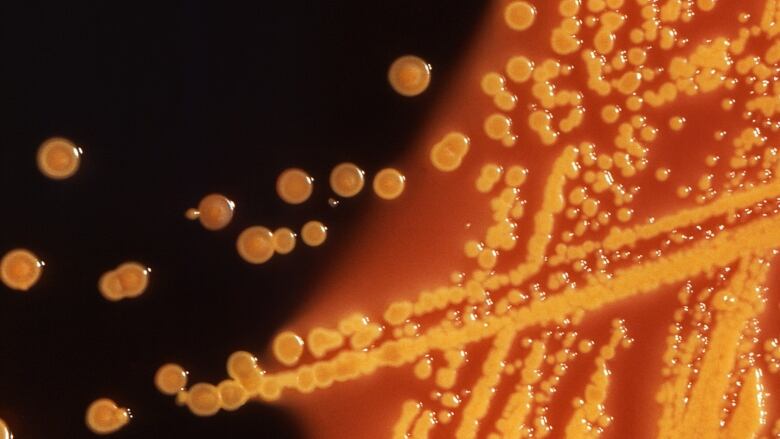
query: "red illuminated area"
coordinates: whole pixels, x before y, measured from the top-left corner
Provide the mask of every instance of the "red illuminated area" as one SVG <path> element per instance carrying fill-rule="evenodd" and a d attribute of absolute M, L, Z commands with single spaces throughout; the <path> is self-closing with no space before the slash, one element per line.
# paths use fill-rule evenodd
<path fill-rule="evenodd" d="M 619 0 L 503 1 L 495 1 L 438 107 L 404 159 L 376 175 L 373 185 L 377 200 L 362 225 L 351 233 L 349 249 L 328 267 L 311 299 L 258 359 L 246 352 L 235 353 L 227 362 L 228 377 L 247 393 L 226 393 L 230 411 L 252 399 L 287 406 L 299 414 L 311 437 L 473 438 L 568 437 L 756 437 L 780 432 L 772 391 L 778 387 L 780 328 L 771 317 L 778 309 L 770 264 L 780 244 L 780 181 L 778 175 L 780 3 L 713 0 Z M 177 400 L 202 416 L 219 409 L 221 391 L 201 384 L 194 400 L 191 388 L 178 393 Z M 350 172 L 346 193 L 362 189 L 363 173 Z M 288 202 L 308 198 L 306 184 L 287 188 L 296 194 Z M 420 79 L 408 72 L 399 73 L 402 83 Z M 305 229 L 301 239 L 312 246 L 310 235 Z M 264 248 L 273 248 L 270 229 Z"/>

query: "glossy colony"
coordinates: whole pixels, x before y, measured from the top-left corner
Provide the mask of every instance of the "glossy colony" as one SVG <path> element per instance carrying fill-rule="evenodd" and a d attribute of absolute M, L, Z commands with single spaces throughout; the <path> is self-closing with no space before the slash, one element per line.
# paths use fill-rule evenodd
<path fill-rule="evenodd" d="M 497 1 L 488 14 L 485 29 L 453 98 L 470 104 L 445 106 L 441 113 L 452 116 L 426 133 L 426 172 L 414 175 L 431 183 L 435 172 L 447 184 L 414 187 L 421 192 L 399 200 L 407 210 L 382 221 L 381 225 L 403 225 L 411 211 L 434 201 L 447 209 L 434 225 L 425 217 L 416 220 L 463 237 L 459 259 L 437 249 L 440 260 L 426 259 L 423 264 L 430 269 L 455 261 L 448 281 L 430 285 L 412 296 L 397 288 L 382 309 L 364 313 L 343 307 L 344 317 L 332 322 L 332 313 L 303 315 L 275 338 L 265 367 L 250 352 L 238 351 L 227 359 L 228 382 L 243 388 L 226 405 L 217 387 L 200 383 L 177 395 L 199 416 L 234 409 L 240 400 L 282 401 L 303 412 L 315 437 L 375 436 L 399 438 L 450 437 L 460 438 L 587 437 L 762 437 L 780 434 L 780 423 L 770 405 L 780 369 L 779 328 L 766 318 L 778 305 L 769 293 L 770 263 L 780 247 L 780 187 L 777 143 L 780 119 L 780 3 L 701 0 L 558 0 L 554 1 Z M 377 285 L 363 294 L 375 294 L 389 263 L 363 244 L 354 250 L 359 266 L 334 275 L 342 289 Z M 405 179 L 389 168 L 374 177 L 376 195 L 392 200 L 403 192 Z M 348 295 L 323 287 L 338 304 L 349 307 Z M 449 219 L 469 218 L 457 228 L 446 228 Z M 391 249 L 396 237 L 375 239 Z M 419 165 L 419 154 L 408 160 Z"/>
<path fill-rule="evenodd" d="M 261 264 L 271 259 L 275 252 L 274 235 L 271 230 L 263 226 L 253 226 L 244 230 L 237 239 L 236 246 L 239 255 L 246 261 L 253 264 Z"/>
<path fill-rule="evenodd" d="M 0 439 L 13 439 L 13 435 L 10 430 L 8 426 L 6 424 L 1 418 L 0 420 Z"/>
<path fill-rule="evenodd" d="M 54 137 L 47 140 L 40 145 L 37 155 L 37 164 L 39 169 L 46 177 L 57 180 L 65 179 L 74 175 L 79 168 L 82 152 L 82 150 L 69 140 L 58 137 Z"/>
<path fill-rule="evenodd" d="M 276 253 L 285 254 L 292 252 L 296 246 L 297 234 L 285 226 L 274 231 L 272 237 L 273 246 Z"/>
<path fill-rule="evenodd" d="M 106 299 L 113 302 L 128 298 L 135 298 L 144 293 L 147 288 L 151 271 L 149 268 L 137 262 L 125 262 L 117 267 L 116 269 L 105 272 L 99 279 L 98 284 L 98 289 L 102 296 Z"/>
<path fill-rule="evenodd" d="M 404 191 L 406 182 L 406 178 L 399 170 L 392 168 L 386 168 L 381 170 L 374 176 L 373 187 L 375 194 L 381 198 L 387 200 L 392 200 L 398 198 Z"/>
<path fill-rule="evenodd" d="M 90 404 L 86 411 L 85 420 L 88 428 L 95 433 L 102 435 L 112 433 L 122 428 L 130 421 L 131 417 L 129 410 L 118 407 L 114 401 L 106 398 L 101 398 Z"/>
<path fill-rule="evenodd" d="M 346 162 L 340 164 L 333 168 L 330 175 L 330 186 L 334 193 L 341 197 L 348 198 L 353 197 L 359 193 L 363 188 L 365 183 L 365 172 L 353 163 Z"/>
<path fill-rule="evenodd" d="M 314 181 L 312 177 L 303 170 L 298 168 L 289 168 L 281 173 L 277 179 L 276 187 L 277 193 L 282 200 L 290 204 L 300 204 L 309 199 L 313 191 L 313 185 Z"/>
<path fill-rule="evenodd" d="M 9 288 L 20 291 L 27 291 L 38 282 L 42 274 L 44 262 L 40 260 L 31 252 L 25 249 L 14 249 L 5 254 L 0 262 L 0 280 Z"/>
<path fill-rule="evenodd" d="M 210 194 L 201 199 L 197 208 L 190 208 L 185 213 L 185 217 L 191 220 L 198 220 L 204 228 L 211 231 L 215 231 L 223 229 L 229 225 L 233 218 L 235 207 L 235 203 L 223 195 L 219 194 Z"/>
<path fill-rule="evenodd" d="M 306 245 L 313 247 L 319 246 L 324 243 L 327 237 L 327 227 L 321 221 L 313 220 L 304 224 L 301 230 L 301 238 Z"/>
<path fill-rule="evenodd" d="M 154 379 L 155 387 L 162 393 L 168 395 L 175 395 L 179 392 L 185 389 L 187 382 L 187 378 L 188 372 L 181 367 L 179 364 L 169 363 L 160 367 L 155 374 Z"/>
<path fill-rule="evenodd" d="M 431 79 L 431 68 L 429 64 L 419 57 L 412 55 L 407 55 L 397 58 L 391 65 L 388 71 L 388 80 L 392 88 L 398 93 L 404 96 L 410 97 L 418 95 L 424 92 L 429 86 Z"/>

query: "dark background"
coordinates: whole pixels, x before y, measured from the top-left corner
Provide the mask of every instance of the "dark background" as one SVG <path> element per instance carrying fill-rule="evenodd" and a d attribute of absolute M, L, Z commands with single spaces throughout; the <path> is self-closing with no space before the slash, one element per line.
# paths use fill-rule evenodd
<path fill-rule="evenodd" d="M 175 360 L 190 370 L 190 382 L 222 380 L 226 356 L 239 348 L 261 353 L 272 333 L 290 316 L 327 260 L 333 259 L 371 196 L 366 193 L 335 208 L 328 207 L 327 175 L 331 166 L 349 159 L 370 172 L 396 161 L 443 89 L 485 5 L 480 1 L 395 0 L 391 1 L 254 2 L 252 6 L 227 5 L 223 2 L 157 2 L 154 7 L 118 2 L 3 2 L 0 8 L 0 227 L 0 254 L 15 247 L 29 248 L 47 263 L 41 281 L 27 294 L 0 287 L 0 415 L 19 439 L 92 437 L 84 423 L 85 407 L 97 397 L 110 397 L 133 411 L 132 422 L 112 438 L 181 438 L 302 437 L 293 418 L 281 410 L 254 402 L 238 411 L 200 420 L 155 390 L 151 379 L 158 365 Z M 264 266 L 249 266 L 234 252 L 235 237 L 244 227 L 255 224 L 296 228 L 314 216 L 330 225 L 329 241 L 318 250 L 299 246 L 289 257 L 277 257 Z M 95 288 L 99 275 L 126 260 L 138 260 L 153 268 L 150 287 L 140 299 L 108 303 Z M 37 145 L 54 134 L 69 138 L 85 149 L 81 168 L 74 178 L 60 182 L 47 179 L 35 167 Z M 414 100 L 395 95 L 386 82 L 386 69 L 393 59 L 405 53 L 419 54 L 433 64 L 434 79 L 428 92 Z M 237 202 L 236 218 L 228 229 L 213 234 L 185 220 L 182 213 L 209 192 L 222 192 Z M 273 190 L 276 174 L 287 166 L 303 166 L 319 181 L 312 200 L 301 206 L 283 206 Z"/>

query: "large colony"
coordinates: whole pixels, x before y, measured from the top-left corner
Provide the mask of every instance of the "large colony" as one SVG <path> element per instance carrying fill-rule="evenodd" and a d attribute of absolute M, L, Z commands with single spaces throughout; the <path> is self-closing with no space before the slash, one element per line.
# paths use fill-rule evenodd
<path fill-rule="evenodd" d="M 492 109 L 479 117 L 481 132 L 450 131 L 429 149 L 429 169 L 448 173 L 459 172 L 474 150 L 498 149 L 494 159 L 477 164 L 472 190 L 485 200 L 490 224 L 461 247 L 473 270 L 452 275 L 450 282 L 421 292 L 412 300 L 394 300 L 376 317 L 353 312 L 330 327 L 316 326 L 303 335 L 285 329 L 272 340 L 267 371 L 250 352 L 236 351 L 227 360 L 225 381 L 188 385 L 188 372 L 179 364 L 162 365 L 153 379 L 157 388 L 201 417 L 238 409 L 252 399 L 275 403 L 289 393 L 307 394 L 401 367 L 430 391 L 404 400 L 391 431 L 376 434 L 396 438 L 457 437 L 517 438 L 550 436 L 557 424 L 567 438 L 599 437 L 615 422 L 608 399 L 616 357 L 636 343 L 625 320 L 596 318 L 597 332 L 582 328 L 592 315 L 629 300 L 673 288 L 679 305 L 669 320 L 656 400 L 660 407 L 655 433 L 662 438 L 741 438 L 780 434 L 780 420 L 768 427 L 766 380 L 780 371 L 780 341 L 760 332 L 759 317 L 766 309 L 769 262 L 780 247 L 780 178 L 776 134 L 780 129 L 780 2 L 769 0 L 745 5 L 713 0 L 605 0 L 501 1 L 501 20 L 512 35 L 544 34 L 545 47 L 521 47 L 474 80 Z M 235 246 L 243 259 L 257 265 L 294 250 L 298 236 L 292 229 L 252 226 L 240 233 Z M 388 76 L 391 86 L 404 97 L 422 93 L 430 83 L 430 66 L 420 58 L 405 55 L 392 64 Z M 148 268 L 130 262 L 102 276 L 99 289 L 110 301 L 141 294 L 147 282 Z M 40 276 L 42 263 L 27 250 L 13 250 L 0 263 L 3 283 L 14 289 L 28 290 Z M 235 205 L 222 195 L 210 195 L 187 214 L 211 231 L 229 225 Z M 314 179 L 302 169 L 292 168 L 281 173 L 275 186 L 280 199 L 295 206 L 314 195 Z M 86 422 L 95 433 L 109 433 L 127 423 L 130 412 L 103 398 L 89 407 Z M 58 178 L 72 174 L 79 154 L 66 152 L 68 142 L 57 140 L 57 150 L 42 147 L 38 162 L 44 174 Z M 350 162 L 332 169 L 329 182 L 333 192 L 344 199 L 358 195 L 365 184 L 365 172 Z M 389 167 L 373 176 L 373 190 L 380 199 L 394 200 L 404 192 L 405 175 Z M 563 421 L 553 409 L 570 369 L 589 370 Z M 299 231 L 307 246 L 319 246 L 326 240 L 327 226 L 310 220 Z M 545 166 L 517 159 L 507 148 L 523 149 Z M 734 17 L 714 35 L 710 28 L 716 15 Z M 532 177 L 538 180 L 540 193 L 525 193 Z M 0 438 L 10 433 L 0 420 Z"/>
<path fill-rule="evenodd" d="M 431 78 L 431 66 L 425 61 L 417 56 L 407 55 L 399 58 L 392 63 L 388 72 L 388 80 L 392 88 L 401 95 L 409 97 L 415 96 L 421 94 L 428 88 Z"/>
<path fill-rule="evenodd" d="M 233 217 L 235 206 L 234 202 L 223 195 L 219 194 L 211 194 L 206 196 L 200 201 L 197 209 L 193 208 L 189 209 L 185 212 L 185 216 L 191 220 L 199 220 L 202 226 L 206 229 L 211 231 L 215 231 L 223 229 L 229 225 Z"/>
<path fill-rule="evenodd" d="M 86 423 L 90 430 L 97 434 L 105 434 L 112 433 L 120 429 L 128 423 L 131 417 L 130 410 L 118 407 L 113 400 L 102 398 L 95 401 L 87 408 L 86 415 Z"/>
<path fill-rule="evenodd" d="M 23 249 L 14 249 L 5 254 L 0 262 L 0 280 L 9 288 L 21 291 L 27 291 L 37 282 L 42 274 L 44 262 L 40 260 L 30 251 Z"/>
<path fill-rule="evenodd" d="M 1 418 L 0 421 L 0 439 L 13 439 L 13 436 L 10 430 L 6 424 Z"/>
<path fill-rule="evenodd" d="M 70 141 L 63 138 L 56 137 L 46 140 L 39 148 L 37 158 L 38 169 L 46 176 L 52 179 L 59 180 L 68 178 L 75 174 L 79 168 L 82 150 Z"/>
<path fill-rule="evenodd" d="M 149 280 L 150 269 L 136 262 L 127 262 L 122 264 L 114 270 L 108 271 L 101 276 L 98 285 L 98 289 L 105 299 L 111 301 L 118 301 L 127 298 L 135 298 L 141 295 L 146 290 Z"/>
<path fill-rule="evenodd" d="M 287 394 L 320 391 L 392 368 L 403 368 L 431 390 L 427 398 L 412 397 L 401 404 L 390 436 L 395 438 L 452 437 L 546 437 L 557 424 L 566 437 L 597 437 L 615 422 L 608 403 L 612 361 L 635 343 L 626 321 L 613 319 L 606 337 L 584 337 L 580 328 L 594 312 L 660 291 L 676 288 L 679 305 L 670 321 L 656 401 L 661 407 L 655 433 L 662 438 L 755 437 L 762 433 L 780 434 L 780 421 L 767 427 L 767 377 L 780 371 L 780 341 L 760 333 L 758 317 L 765 310 L 769 261 L 780 245 L 780 186 L 776 140 L 780 124 L 780 3 L 770 0 L 756 4 L 727 4 L 713 0 L 565 0 L 550 2 L 504 1 L 501 12 L 505 27 L 518 34 L 540 32 L 547 36 L 547 48 L 526 47 L 498 63 L 503 69 L 485 72 L 476 82 L 494 109 L 482 116 L 481 132 L 451 131 L 429 148 L 432 168 L 447 173 L 459 171 L 475 148 L 522 148 L 545 164 L 543 168 L 502 153 L 479 165 L 473 188 L 487 198 L 491 222 L 480 238 L 463 243 L 464 254 L 474 262 L 471 273 L 454 273 L 450 284 L 420 292 L 415 300 L 394 300 L 379 317 L 353 313 L 330 327 L 315 326 L 304 336 L 286 329 L 273 340 L 269 372 L 249 352 L 237 351 L 226 361 L 229 381 L 246 392 L 226 403 L 218 387 L 202 387 L 194 400 L 190 389 L 179 393 L 176 400 L 198 414 L 214 414 L 219 406 L 234 411 L 236 400 L 278 401 Z M 564 420 L 555 419 L 553 408 L 569 369 L 592 370 Z M 374 176 L 374 190 L 381 198 L 393 199 L 405 180 L 390 168 Z M 391 67 L 390 82 L 400 94 L 413 95 L 414 88 L 398 86 L 416 82 L 424 64 L 411 63 L 406 74 Z M 714 36 L 706 32 L 716 15 L 734 17 Z M 542 183 L 538 195 L 524 192 L 532 176 Z M 526 244 L 519 246 L 520 228 L 529 230 Z M 537 207 L 531 216 L 525 213 L 530 204 Z"/>

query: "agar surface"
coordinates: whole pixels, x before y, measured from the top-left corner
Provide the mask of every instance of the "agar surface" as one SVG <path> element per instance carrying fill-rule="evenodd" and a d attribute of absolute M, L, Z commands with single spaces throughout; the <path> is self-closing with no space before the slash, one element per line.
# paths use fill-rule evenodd
<path fill-rule="evenodd" d="M 469 193 L 456 193 L 454 187 L 426 188 L 393 167 L 380 170 L 371 181 L 375 196 L 401 204 L 425 190 L 456 200 L 478 199 L 485 221 L 466 225 L 472 237 L 458 244 L 469 270 L 453 270 L 448 282 L 388 301 L 381 312 L 368 314 L 345 308 L 345 318 L 309 327 L 304 335 L 286 328 L 271 341 L 268 360 L 260 361 L 249 351 L 236 351 L 226 361 L 227 378 L 215 384 L 192 383 L 184 367 L 168 362 L 154 376 L 155 387 L 200 417 L 238 409 L 251 401 L 282 404 L 330 395 L 351 384 L 363 383 L 353 416 L 377 400 L 397 401 L 381 392 L 392 386 L 409 393 L 397 403 L 392 423 L 370 426 L 374 435 L 397 438 L 453 437 L 457 438 L 596 437 L 616 431 L 625 411 L 610 399 L 621 387 L 617 364 L 643 341 L 623 312 L 671 292 L 675 304 L 657 325 L 665 335 L 654 364 L 656 376 L 639 376 L 654 385 L 655 411 L 646 435 L 664 438 L 739 438 L 780 436 L 780 420 L 771 408 L 780 368 L 780 341 L 763 328 L 769 312 L 771 264 L 780 246 L 780 163 L 776 144 L 780 123 L 780 1 L 742 2 L 719 0 L 597 0 L 498 1 L 489 33 L 504 50 L 478 53 L 483 70 L 470 84 L 485 101 L 468 109 L 474 126 L 449 125 L 427 146 L 424 164 L 428 173 L 467 179 Z M 238 253 L 248 262 L 261 265 L 277 254 L 291 253 L 299 236 L 290 229 L 246 228 L 235 241 Z M 150 270 L 132 261 L 104 274 L 99 283 L 101 293 L 112 302 L 144 293 Z M 47 177 L 65 179 L 77 171 L 81 150 L 65 139 L 52 139 L 39 149 L 38 166 Z M 430 84 L 430 66 L 419 57 L 403 56 L 387 72 L 391 87 L 404 96 L 420 95 Z M 42 262 L 28 250 L 9 251 L 0 264 L 3 283 L 16 290 L 30 289 L 41 276 Z M 130 412 L 108 399 L 98 399 L 87 408 L 85 423 L 96 434 L 112 433 L 130 422 Z M 226 228 L 232 220 L 234 203 L 215 193 L 185 214 L 211 231 Z M 302 204 L 312 196 L 314 179 L 302 169 L 290 168 L 277 178 L 276 193 L 288 204 Z M 359 194 L 365 185 L 364 171 L 349 162 L 332 169 L 330 189 L 344 199 Z M 300 229 L 302 243 L 316 248 L 327 240 L 327 226 L 313 219 Z M 10 438 L 10 429 L 0 419 L 0 438 Z"/>
<path fill-rule="evenodd" d="M 489 223 L 462 246 L 472 270 L 453 273 L 449 283 L 421 291 L 416 297 L 391 301 L 379 315 L 352 314 L 330 325 L 313 326 L 303 337 L 286 329 L 274 341 L 267 371 L 250 352 L 236 352 L 227 360 L 228 383 L 235 392 L 225 404 L 215 386 L 197 384 L 176 397 L 199 416 L 238 408 L 240 401 L 260 400 L 270 403 L 317 392 L 328 394 L 339 387 L 396 369 L 419 381 L 420 390 L 398 404 L 395 423 L 377 434 L 396 438 L 449 437 L 596 437 L 610 430 L 616 420 L 609 398 L 614 386 L 613 364 L 636 344 L 630 324 L 620 318 L 603 318 L 609 310 L 666 291 L 677 291 L 677 305 L 662 325 L 669 326 L 657 373 L 657 416 L 648 437 L 752 437 L 780 433 L 780 423 L 769 413 L 766 383 L 780 368 L 779 340 L 759 331 L 766 310 L 770 262 L 780 246 L 780 185 L 776 144 L 780 104 L 780 3 L 772 0 L 750 4 L 711 0 L 562 0 L 551 2 L 503 1 L 493 14 L 518 42 L 514 52 L 488 64 L 502 68 L 484 72 L 472 85 L 491 101 L 491 109 L 479 117 L 481 131 L 444 131 L 428 151 L 430 172 L 461 172 L 468 163 L 477 170 L 472 188 L 483 200 Z M 392 200 L 405 191 L 405 176 L 388 167 L 373 179 L 375 194 Z M 544 36 L 542 48 L 522 44 L 522 37 L 534 33 Z M 728 18 L 727 25 L 711 30 L 717 14 Z M 571 385 L 573 369 L 581 370 L 582 379 Z M 305 229 L 301 239 L 313 246 Z"/>

